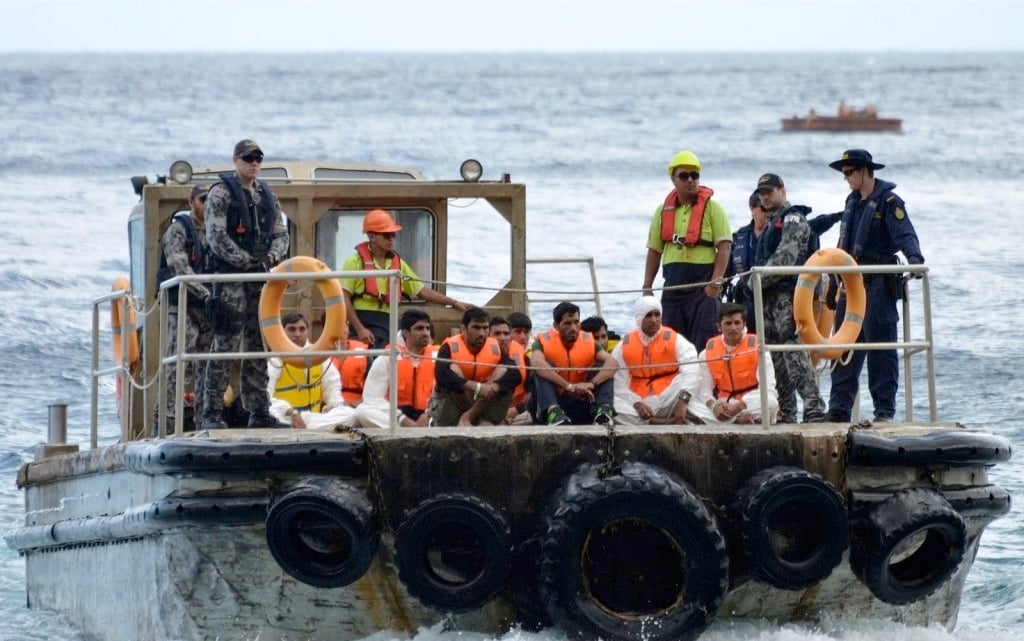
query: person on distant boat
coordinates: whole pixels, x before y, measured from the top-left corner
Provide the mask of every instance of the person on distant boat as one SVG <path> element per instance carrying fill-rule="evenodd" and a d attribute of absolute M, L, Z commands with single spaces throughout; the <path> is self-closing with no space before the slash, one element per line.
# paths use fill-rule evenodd
<path fill-rule="evenodd" d="M 207 273 L 207 244 L 205 230 L 204 208 L 209 189 L 209 185 L 194 185 L 190 193 L 188 212 L 180 212 L 173 217 L 163 236 L 160 263 L 156 280 L 161 283 L 175 276 Z M 186 324 L 184 353 L 208 353 L 214 336 L 206 314 L 205 302 L 210 296 L 210 290 L 202 283 L 193 283 L 188 286 L 186 311 L 183 317 Z M 186 380 L 192 384 L 185 386 L 186 394 L 193 397 L 193 421 L 200 421 L 203 395 L 203 373 L 199 363 L 188 361 L 185 365 Z M 168 289 L 167 356 L 176 355 L 179 317 L 178 302 L 178 286 Z M 167 365 L 166 372 L 165 434 L 173 433 L 176 413 L 175 393 L 177 365 Z M 154 407 L 153 435 L 157 437 L 159 414 L 158 407 Z M 194 422 L 186 422 L 185 430 L 195 429 Z"/>
<path fill-rule="evenodd" d="M 688 408 L 697 418 L 708 424 L 754 424 L 762 422 L 761 383 L 758 377 L 759 358 L 757 336 L 747 331 L 744 306 L 736 303 L 725 303 L 719 308 L 717 325 L 721 333 L 709 340 L 697 358 L 700 374 L 699 391 Z M 778 408 L 774 370 L 771 353 L 766 352 L 765 385 L 768 399 L 767 411 L 770 423 L 776 423 Z"/>
<path fill-rule="evenodd" d="M 442 294 L 423 284 L 410 266 L 394 250 L 397 232 L 402 231 L 402 226 L 397 224 L 389 212 L 382 209 L 372 209 L 364 216 L 362 228 L 368 240 L 356 246 L 356 252 L 347 258 L 342 266 L 341 271 L 380 270 L 400 270 L 402 275 L 400 290 L 402 295 L 410 299 L 419 298 L 436 304 L 449 306 L 464 312 L 472 303 L 461 302 Z M 389 318 L 390 293 L 388 278 L 341 278 L 340 282 L 346 297 L 347 316 L 352 329 L 352 336 L 378 349 L 389 342 Z"/>
<path fill-rule="evenodd" d="M 841 100 L 838 107 L 837 112 L 837 116 L 841 118 L 849 117 L 853 115 L 853 110 L 845 104 L 845 100 Z"/>
<path fill-rule="evenodd" d="M 291 365 L 271 357 L 268 361 L 268 391 L 272 397 L 270 412 L 283 426 L 290 425 L 295 429 L 327 430 L 355 427 L 356 408 L 345 402 L 341 392 L 341 377 L 330 358 L 306 368 Z M 288 338 L 296 345 L 302 347 L 308 346 L 309 323 L 302 313 L 289 313 L 282 316 L 281 323 Z"/>
<path fill-rule="evenodd" d="M 818 234 L 813 231 L 806 217 L 812 209 L 802 205 L 793 205 L 788 201 L 784 182 L 777 174 L 767 173 L 759 178 L 756 189 L 761 199 L 762 208 L 771 213 L 763 233 L 758 240 L 754 266 L 789 267 L 802 265 L 819 247 Z M 781 423 L 797 423 L 797 392 L 803 401 L 803 418 L 805 423 L 824 422 L 826 408 L 808 354 L 802 351 L 787 351 L 773 356 Z M 772 344 L 795 344 L 799 343 L 793 313 L 793 297 L 797 280 L 796 276 L 762 275 L 762 281 L 766 340 Z"/>
<path fill-rule="evenodd" d="M 220 181 L 211 188 L 205 206 L 206 231 L 209 248 L 210 271 L 214 273 L 265 273 L 288 256 L 289 232 L 278 200 L 266 183 L 258 178 L 264 155 L 259 145 L 249 138 L 235 144 L 233 155 L 235 172 L 220 174 Z M 211 352 L 216 354 L 241 351 L 255 352 L 264 350 L 259 326 L 258 305 L 263 282 L 214 284 L 206 306 L 214 334 Z M 248 427 L 275 427 L 279 422 L 269 413 L 270 397 L 268 393 L 266 359 L 245 359 L 241 365 L 241 401 L 249 414 Z M 206 365 L 202 423 L 204 429 L 227 428 L 223 418 L 223 393 L 228 383 L 231 362 L 224 360 L 209 360 Z"/>
<path fill-rule="evenodd" d="M 531 360 L 533 370 L 533 408 L 535 421 L 539 424 L 560 425 L 565 423 L 611 425 L 614 417 L 614 400 L 613 379 L 617 365 L 611 355 L 598 345 L 592 334 L 581 330 L 579 306 L 564 300 L 553 309 L 553 328 L 536 334 Z"/>
<path fill-rule="evenodd" d="M 627 333 L 612 351 L 611 355 L 618 365 L 613 381 L 616 422 L 624 424 L 683 424 L 688 422 L 687 415 L 688 405 L 692 397 L 699 391 L 699 373 L 696 348 L 681 335 L 661 323 L 661 303 L 654 296 L 642 296 L 635 302 L 634 313 L 637 328 Z"/>
<path fill-rule="evenodd" d="M 722 283 L 730 258 L 732 238 L 728 217 L 722 206 L 711 198 L 713 190 L 699 184 L 701 165 L 694 153 L 685 150 L 676 154 L 669 163 L 668 171 L 673 187 L 655 213 L 650 224 L 642 290 L 645 295 L 650 295 L 660 266 L 664 264 L 663 323 L 681 333 L 694 345 L 703 345 L 715 332 L 715 320 Z"/>
<path fill-rule="evenodd" d="M 529 360 L 526 354 L 526 349 L 523 344 L 513 339 L 509 321 L 502 317 L 496 316 L 491 318 L 489 325 L 490 336 L 496 339 L 503 350 L 505 350 L 518 367 L 521 379 L 514 391 L 512 401 L 506 414 L 505 423 L 521 425 L 532 424 L 533 418 L 526 408 L 529 398 Z"/>
<path fill-rule="evenodd" d="M 438 351 L 435 372 L 436 382 L 430 405 L 431 425 L 442 426 L 498 425 L 505 420 L 516 387 L 521 380 L 519 369 L 496 339 L 489 336 L 489 315 L 483 308 L 471 307 L 462 314 L 459 334 L 445 339 Z"/>
<path fill-rule="evenodd" d="M 435 357 L 437 350 L 432 344 L 432 321 L 426 312 L 413 309 L 402 313 L 399 324 L 403 341 L 396 361 L 398 394 L 397 403 L 399 427 L 427 427 L 430 418 L 429 402 L 435 383 Z M 360 427 L 385 428 L 391 426 L 390 409 L 390 357 L 385 355 L 375 358 L 367 375 L 363 393 L 363 401 L 357 408 L 357 421 Z"/>
<path fill-rule="evenodd" d="M 915 265 L 924 263 L 917 234 L 907 212 L 905 202 L 894 192 L 896 184 L 875 178 L 874 171 L 885 166 L 873 161 L 872 155 L 864 149 L 850 149 L 828 166 L 842 173 L 851 191 L 846 200 L 840 227 L 838 247 L 846 251 L 861 265 L 894 265 L 900 263 L 896 252 L 902 252 L 908 263 Z M 857 393 L 860 373 L 867 359 L 869 389 L 873 400 L 875 421 L 892 421 L 895 414 L 895 400 L 898 386 L 899 362 L 896 350 L 855 351 L 847 364 L 840 363 L 832 372 L 828 419 L 837 422 L 849 422 Z M 866 310 L 859 342 L 897 342 L 898 302 L 902 298 L 903 279 L 901 274 L 865 275 Z M 843 322 L 846 298 L 840 298 L 835 318 L 836 328 Z"/>

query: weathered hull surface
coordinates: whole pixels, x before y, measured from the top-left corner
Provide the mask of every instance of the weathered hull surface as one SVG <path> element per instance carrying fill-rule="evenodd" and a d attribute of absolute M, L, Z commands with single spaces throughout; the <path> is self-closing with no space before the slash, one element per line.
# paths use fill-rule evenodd
<path fill-rule="evenodd" d="M 818 116 L 814 117 L 794 118 L 782 119 L 782 131 L 838 131 L 842 132 L 857 131 L 900 132 L 902 128 L 902 120 L 895 118 L 837 117 Z"/>
<path fill-rule="evenodd" d="M 458 628 L 496 634 L 514 624 L 561 626 L 558 591 L 551 587 L 552 523 L 576 505 L 572 496 L 558 504 L 567 480 L 581 469 L 592 469 L 594 479 L 633 466 L 648 466 L 693 489 L 728 543 L 728 588 L 715 603 L 719 615 L 794 620 L 827 616 L 885 618 L 909 624 L 955 624 L 962 589 L 985 525 L 1010 509 L 1006 492 L 987 483 L 987 467 L 1010 456 L 1005 440 L 946 424 L 896 427 L 852 434 L 845 425 L 731 428 L 728 432 L 695 426 L 625 428 L 401 430 L 368 437 L 237 430 L 170 441 L 132 443 L 29 463 L 18 479 L 26 489 L 27 523 L 6 540 L 26 556 L 28 605 L 59 611 L 97 639 L 359 639 L 382 629 L 413 631 L 442 620 L 441 608 L 422 604 L 423 585 L 411 591 L 396 564 L 412 516 L 434 500 L 471 496 L 482 505 L 495 506 L 498 520 L 507 526 L 511 568 L 492 598 L 451 618 Z M 732 508 L 748 480 L 764 470 L 797 468 L 818 476 L 842 494 L 853 525 L 860 513 L 906 487 L 940 489 L 962 518 L 966 533 L 962 559 L 934 592 L 910 603 L 894 605 L 880 602 L 851 569 L 848 551 L 824 579 L 797 589 L 778 589 L 750 575 L 740 538 L 732 530 Z M 381 537 L 368 570 L 348 585 L 333 588 L 308 586 L 283 570 L 267 546 L 267 509 L 302 478 L 335 478 L 372 497 Z M 620 598 L 591 585 L 599 601 Z"/>

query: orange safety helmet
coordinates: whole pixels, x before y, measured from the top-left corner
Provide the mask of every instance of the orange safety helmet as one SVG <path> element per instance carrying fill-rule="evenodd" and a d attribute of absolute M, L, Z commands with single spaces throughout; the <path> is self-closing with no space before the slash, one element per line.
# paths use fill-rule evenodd
<path fill-rule="evenodd" d="M 400 231 L 403 227 L 397 224 L 392 217 L 387 211 L 380 209 L 371 209 L 365 216 L 363 220 L 363 233 L 391 233 Z"/>

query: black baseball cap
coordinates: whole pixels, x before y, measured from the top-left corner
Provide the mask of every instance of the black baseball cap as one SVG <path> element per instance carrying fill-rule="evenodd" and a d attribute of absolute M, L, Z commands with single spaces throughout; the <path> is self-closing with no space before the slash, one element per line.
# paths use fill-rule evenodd
<path fill-rule="evenodd" d="M 771 173 L 765 173 L 757 181 L 756 191 L 760 191 L 761 189 L 778 188 L 784 187 L 784 182 L 779 175 Z"/>

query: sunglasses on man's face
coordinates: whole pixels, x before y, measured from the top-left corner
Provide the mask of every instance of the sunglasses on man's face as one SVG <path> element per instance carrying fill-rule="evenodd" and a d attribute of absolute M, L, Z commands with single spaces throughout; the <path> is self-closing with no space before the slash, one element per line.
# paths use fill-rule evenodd
<path fill-rule="evenodd" d="M 860 170 L 860 168 L 848 168 L 846 169 L 842 169 L 842 173 L 844 177 L 848 177 Z"/>
<path fill-rule="evenodd" d="M 241 157 L 241 160 L 246 163 L 262 163 L 264 156 L 258 153 L 253 153 L 248 155 Z"/>
<path fill-rule="evenodd" d="M 694 181 L 698 181 L 700 177 L 700 173 L 695 171 L 679 171 L 674 174 L 675 178 L 681 181 L 686 181 L 688 177 Z"/>

